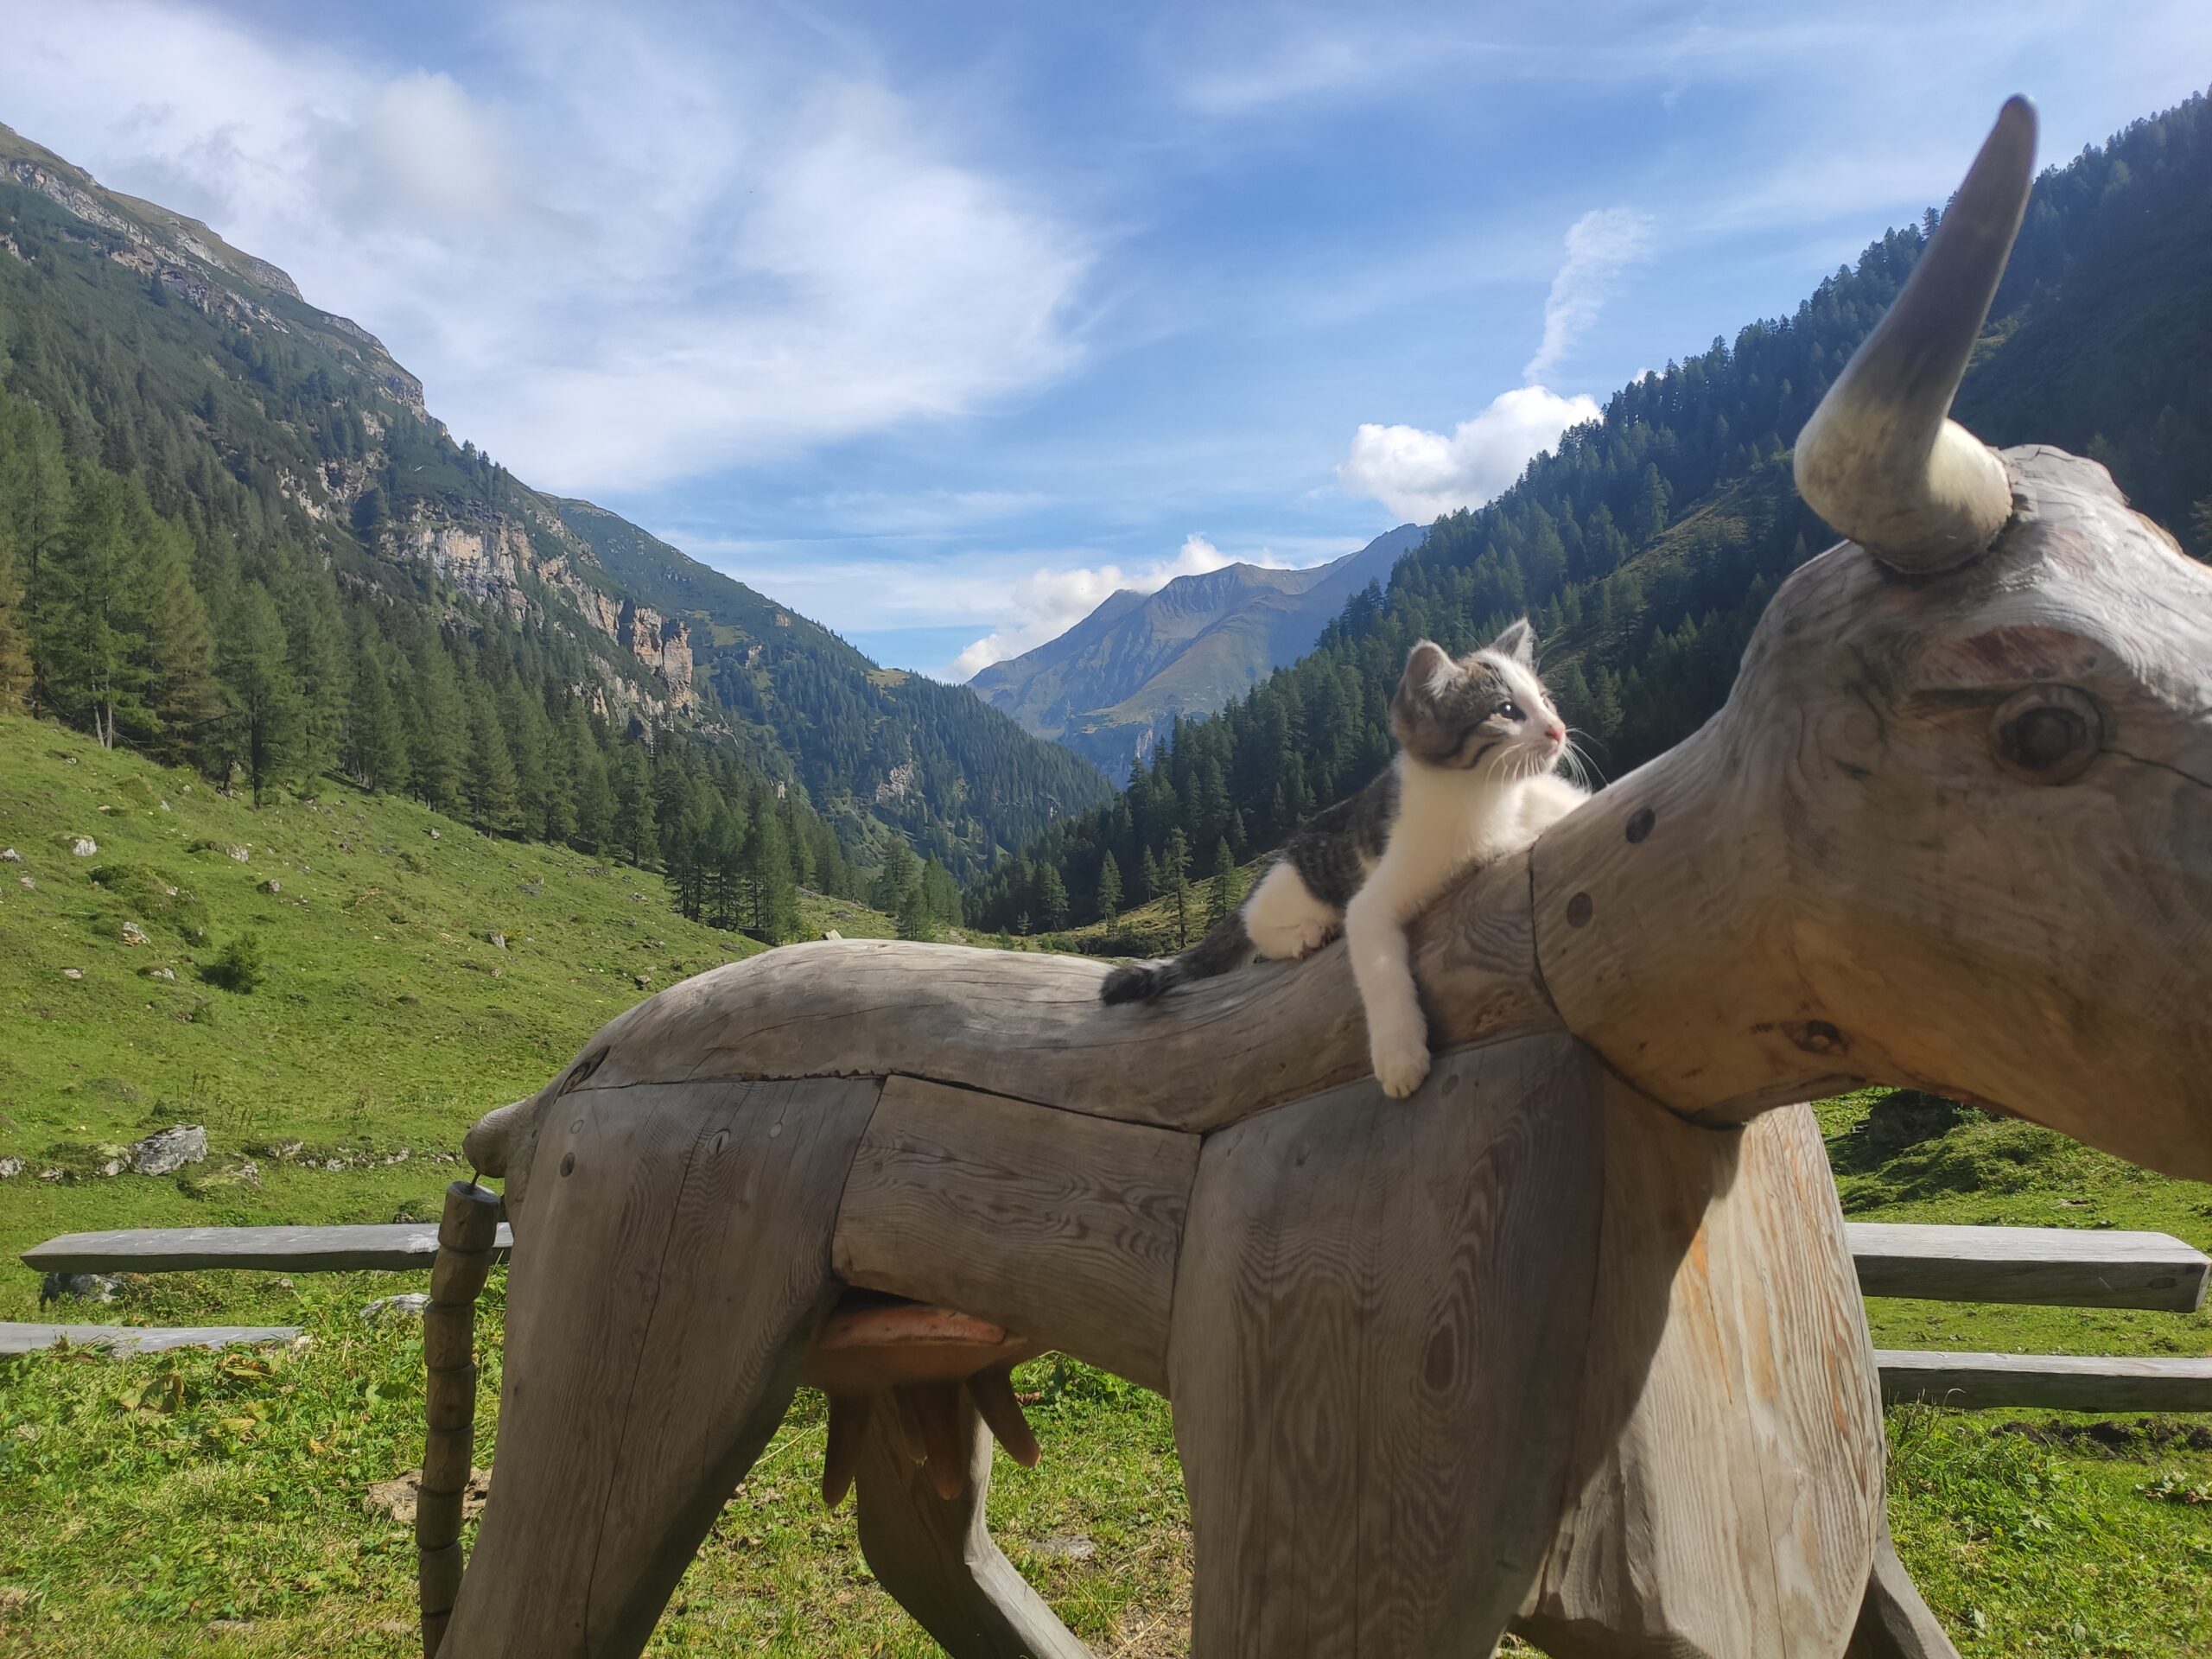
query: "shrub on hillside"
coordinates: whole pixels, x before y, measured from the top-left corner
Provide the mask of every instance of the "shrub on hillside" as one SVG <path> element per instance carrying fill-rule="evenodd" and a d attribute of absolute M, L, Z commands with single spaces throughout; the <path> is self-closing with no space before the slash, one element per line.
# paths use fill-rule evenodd
<path fill-rule="evenodd" d="M 249 932 L 238 935 L 226 944 L 214 960 L 201 969 L 201 977 L 209 983 L 240 995 L 251 994 L 265 981 L 267 969 L 264 953 L 257 935 Z"/>

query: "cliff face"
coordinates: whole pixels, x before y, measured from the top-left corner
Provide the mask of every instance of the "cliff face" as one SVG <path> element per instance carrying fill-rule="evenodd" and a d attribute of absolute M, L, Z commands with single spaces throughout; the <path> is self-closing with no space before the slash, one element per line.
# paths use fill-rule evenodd
<path fill-rule="evenodd" d="M 588 548 L 556 520 L 551 528 L 499 513 L 465 518 L 427 507 L 385 535 L 380 551 L 424 564 L 453 589 L 519 622 L 554 596 L 602 638 L 627 653 L 652 676 L 653 685 L 637 685 L 610 673 L 601 690 L 605 707 L 623 713 L 696 715 L 701 710 L 688 624 L 637 601 L 584 579 L 578 567 L 596 570 L 597 562 Z M 531 529 L 564 545 L 561 553 L 547 557 L 533 543 Z"/>

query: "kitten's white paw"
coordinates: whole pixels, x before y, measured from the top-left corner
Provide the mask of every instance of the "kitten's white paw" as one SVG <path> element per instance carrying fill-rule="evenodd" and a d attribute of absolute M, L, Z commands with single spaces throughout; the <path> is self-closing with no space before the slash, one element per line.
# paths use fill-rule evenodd
<path fill-rule="evenodd" d="M 1385 1093 L 1392 1098 L 1406 1098 L 1419 1088 L 1431 1068 L 1431 1058 L 1425 1033 L 1406 1033 L 1393 1039 L 1376 1038 L 1370 1046 L 1375 1074 Z"/>
<path fill-rule="evenodd" d="M 1302 960 L 1323 948 L 1335 938 L 1338 931 L 1337 925 L 1315 918 L 1306 923 L 1296 931 L 1293 954 L 1296 959 Z"/>

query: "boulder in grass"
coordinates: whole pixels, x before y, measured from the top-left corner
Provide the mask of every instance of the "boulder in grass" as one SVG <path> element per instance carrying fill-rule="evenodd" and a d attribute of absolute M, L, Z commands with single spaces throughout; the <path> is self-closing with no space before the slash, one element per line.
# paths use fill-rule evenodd
<path fill-rule="evenodd" d="M 282 892 L 281 884 L 277 879 L 271 877 L 259 883 L 256 890 L 261 893 L 273 895 Z"/>
<path fill-rule="evenodd" d="M 80 857 L 87 857 L 96 855 L 99 850 L 97 841 L 88 836 L 77 836 L 73 839 L 70 849 L 73 855 Z"/>
<path fill-rule="evenodd" d="M 426 1293 L 416 1292 L 397 1294 L 375 1300 L 360 1309 L 362 1319 L 372 1321 L 387 1317 L 404 1317 L 420 1318 L 431 1303 Z"/>
<path fill-rule="evenodd" d="M 203 1162 L 208 1154 L 207 1136 L 204 1127 L 179 1125 L 148 1136 L 129 1147 L 130 1167 L 137 1174 L 157 1177 L 170 1174 L 189 1164 Z"/>
<path fill-rule="evenodd" d="M 149 936 L 140 925 L 133 921 L 126 921 L 121 925 L 120 935 L 122 943 L 127 946 L 143 945 L 149 943 Z"/>
<path fill-rule="evenodd" d="M 115 1300 L 119 1281 L 113 1277 L 99 1274 L 48 1272 L 41 1282 L 40 1300 L 41 1306 L 61 1300 L 79 1300 L 107 1304 Z"/>
<path fill-rule="evenodd" d="M 0 862 L 19 863 L 22 862 L 22 856 L 16 849 L 11 846 L 0 849 Z"/>

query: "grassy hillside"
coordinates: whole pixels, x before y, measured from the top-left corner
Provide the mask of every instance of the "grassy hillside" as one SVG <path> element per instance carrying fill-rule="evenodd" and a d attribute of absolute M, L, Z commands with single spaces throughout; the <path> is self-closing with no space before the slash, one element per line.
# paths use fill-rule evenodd
<path fill-rule="evenodd" d="M 24 860 L 0 867 L 0 1157 L 27 1161 L 0 1192 L 0 1319 L 38 1318 L 35 1277 L 10 1262 L 28 1243 L 60 1231 L 109 1225 L 372 1221 L 432 1214 L 454 1167 L 432 1161 L 484 1108 L 534 1088 L 607 1016 L 677 976 L 759 946 L 677 918 L 652 877 L 459 830 L 450 821 L 348 789 L 256 812 L 195 781 L 42 724 L 0 719 L 0 841 Z M 0 1364 L 1 1654 L 92 1659 L 323 1654 L 395 1659 L 415 1652 L 411 1537 L 371 1495 L 420 1459 L 420 1325 L 361 1316 L 372 1299 L 423 1287 L 425 1275 L 197 1274 L 124 1281 L 111 1306 L 69 1301 L 44 1317 L 80 1321 L 293 1323 L 311 1338 L 296 1351 L 115 1359 L 59 1352 Z M 1913 1410 L 1892 1412 L 1891 1519 L 1907 1561 L 1969 1659 L 2093 1654 L 2181 1659 L 2212 1649 L 2212 1421 Z M 1041 1361 L 1020 1376 L 1047 1457 L 1035 1472 L 1000 1462 L 992 1522 L 1015 1563 L 1100 1655 L 1179 1656 L 1188 1646 L 1189 1522 L 1165 1402 L 1099 1372 Z M 804 1395 L 701 1551 L 649 1652 L 925 1659 L 937 1651 L 877 1587 L 858 1554 L 851 1507 L 825 1516 L 815 1495 L 824 1424 L 818 1400 Z M 2158 1228 L 2212 1249 L 2212 1190 L 2153 1177 L 2025 1126 L 1873 1090 L 1819 1108 L 1847 1209 L 1865 1217 Z M 2212 1317 L 1880 1301 L 1868 1307 L 1877 1341 L 1890 1346 L 2129 1353 L 2212 1351 Z M 207 1124 L 213 1155 L 175 1179 L 100 1174 L 113 1147 L 177 1121 Z M 485 1296 L 480 1463 L 494 1453 L 505 1275 Z M 198 977 L 244 931 L 264 942 L 266 982 L 244 995 Z M 852 905 L 809 899 L 809 928 L 883 935 L 887 920 Z M 1158 903 L 1122 918 L 1123 944 L 1162 946 L 1171 924 Z M 1100 950 L 1112 944 L 1096 928 L 1016 944 Z"/>
<path fill-rule="evenodd" d="M 390 1219 L 402 1205 L 432 1206 L 451 1171 L 426 1165 L 487 1107 L 536 1089 L 603 1022 L 654 988 L 762 946 L 677 915 L 659 877 L 556 849 L 489 838 L 410 804 L 327 785 L 321 798 L 251 810 L 184 770 L 168 771 L 52 724 L 0 717 L 0 844 L 18 855 L 0 873 L 0 1155 L 25 1167 L 0 1184 L 0 1255 L 57 1230 L 101 1225 Z M 178 1122 L 207 1125 L 213 1155 L 182 1184 L 98 1174 L 119 1146 Z M 886 937 L 888 920 L 847 900 L 803 899 L 806 931 Z M 235 940 L 255 936 L 265 957 L 264 982 L 244 995 L 203 978 Z M 0 1318 L 26 1318 L 35 1285 L 0 1272 Z M 270 1154 L 286 1141 L 353 1166 L 340 1173 Z M 98 846 L 88 856 L 70 850 L 79 836 Z"/>

